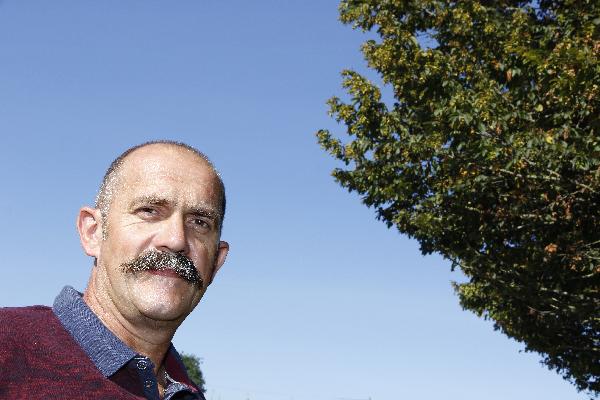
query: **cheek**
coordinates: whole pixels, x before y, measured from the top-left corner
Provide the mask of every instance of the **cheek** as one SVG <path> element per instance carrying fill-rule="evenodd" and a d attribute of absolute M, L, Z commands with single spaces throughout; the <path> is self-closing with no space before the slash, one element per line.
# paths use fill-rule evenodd
<path fill-rule="evenodd" d="M 211 274 L 215 263 L 217 252 L 216 246 L 210 247 L 202 245 L 195 248 L 193 253 L 191 256 L 193 262 L 203 279 L 207 279 Z"/>
<path fill-rule="evenodd" d="M 136 256 L 148 247 L 155 232 L 147 227 L 142 226 L 142 224 L 136 224 L 120 230 L 110 229 L 108 231 L 109 236 L 107 241 L 112 243 L 111 247 L 114 253 L 131 258 Z"/>

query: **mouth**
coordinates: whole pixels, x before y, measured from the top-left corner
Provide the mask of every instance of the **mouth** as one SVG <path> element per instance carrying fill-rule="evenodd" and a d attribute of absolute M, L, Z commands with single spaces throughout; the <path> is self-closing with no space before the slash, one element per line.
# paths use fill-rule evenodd
<path fill-rule="evenodd" d="M 159 270 L 155 269 L 150 269 L 152 270 L 147 270 L 147 272 L 153 275 L 163 276 L 176 278 L 180 279 L 184 279 L 182 277 L 173 270 L 171 269 L 163 269 Z"/>

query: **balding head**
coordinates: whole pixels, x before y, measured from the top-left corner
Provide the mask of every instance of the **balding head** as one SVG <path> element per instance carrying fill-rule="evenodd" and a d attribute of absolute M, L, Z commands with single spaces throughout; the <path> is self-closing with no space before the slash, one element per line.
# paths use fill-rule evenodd
<path fill-rule="evenodd" d="M 216 182 L 220 193 L 220 217 L 219 230 L 221 230 L 225 214 L 226 203 L 225 188 L 222 179 L 206 155 L 190 145 L 181 142 L 165 140 L 159 141 L 149 141 L 129 148 L 116 158 L 110 165 L 105 174 L 96 197 L 95 207 L 100 210 L 103 220 L 106 221 L 113 200 L 119 189 L 122 182 L 122 176 L 129 159 L 134 154 L 145 148 L 154 147 L 164 147 L 168 149 L 188 152 L 197 157 L 199 162 L 203 163 L 213 171 L 216 178 Z M 102 233 L 106 235 L 106 230 Z"/>

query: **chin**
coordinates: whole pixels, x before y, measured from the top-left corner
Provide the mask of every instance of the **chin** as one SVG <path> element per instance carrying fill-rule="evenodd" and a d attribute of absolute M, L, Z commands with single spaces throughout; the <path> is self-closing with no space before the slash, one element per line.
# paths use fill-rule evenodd
<path fill-rule="evenodd" d="M 139 310 L 142 315 L 147 318 L 151 320 L 159 322 L 159 321 L 164 322 L 176 322 L 183 321 L 189 313 L 185 312 L 181 312 L 180 310 Z"/>
<path fill-rule="evenodd" d="M 136 307 L 141 314 L 150 319 L 158 321 L 173 321 L 182 320 L 192 311 L 189 303 L 184 304 L 176 301 L 172 302 L 163 300 L 160 304 L 153 301 L 148 301 L 148 299 L 136 299 L 135 304 Z"/>
<path fill-rule="evenodd" d="M 132 287 L 132 298 L 134 305 L 142 315 L 154 320 L 167 321 L 173 321 L 183 319 L 191 312 L 195 305 L 196 290 L 185 281 L 170 278 L 165 282 L 154 279 Z"/>

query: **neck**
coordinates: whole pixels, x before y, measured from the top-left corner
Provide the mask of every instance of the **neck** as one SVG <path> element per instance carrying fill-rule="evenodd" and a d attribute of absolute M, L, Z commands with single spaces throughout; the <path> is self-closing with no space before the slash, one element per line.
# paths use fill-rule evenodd
<path fill-rule="evenodd" d="M 157 377 L 161 377 L 164 371 L 162 364 L 178 325 L 177 321 L 156 321 L 140 314 L 132 318 L 127 318 L 119 311 L 105 291 L 97 290 L 95 275 L 97 270 L 95 266 L 82 299 L 107 328 L 124 343 L 134 351 L 149 358 L 154 363 L 154 372 Z"/>

